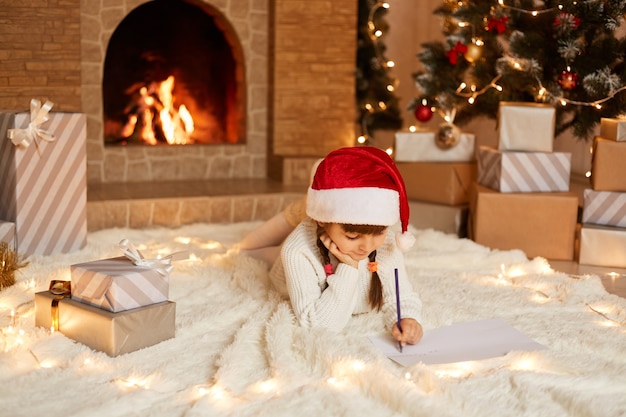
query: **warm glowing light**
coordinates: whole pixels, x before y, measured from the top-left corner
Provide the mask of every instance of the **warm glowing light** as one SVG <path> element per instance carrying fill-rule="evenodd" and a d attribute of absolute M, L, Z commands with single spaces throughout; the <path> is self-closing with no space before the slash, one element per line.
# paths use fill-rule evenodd
<path fill-rule="evenodd" d="M 588 178 L 592 177 L 591 176 L 591 171 L 586 171 L 585 173 L 585 177 Z"/>
<path fill-rule="evenodd" d="M 374 33 L 375 36 L 377 37 L 381 37 L 383 33 L 381 30 L 376 30 Z"/>
<path fill-rule="evenodd" d="M 366 141 L 366 137 L 364 135 L 360 135 L 357 139 L 357 142 L 360 144 L 364 144 Z"/>
<path fill-rule="evenodd" d="M 410 372 L 406 372 L 404 376 L 406 380 L 410 380 L 411 378 L 411 376 Z"/>
<path fill-rule="evenodd" d="M 388 91 L 392 92 L 396 89 L 395 88 L 393 85 L 389 84 L 390 85 L 386 85 L 388 86 L 386 87 Z"/>
<path fill-rule="evenodd" d="M 391 60 L 388 60 L 386 66 L 387 64 L 387 67 L 391 68 L 395 67 L 395 62 Z"/>
<path fill-rule="evenodd" d="M 525 357 L 527 358 L 522 358 L 516 361 L 511 365 L 511 369 L 523 371 L 532 370 L 535 368 L 535 362 L 534 358 Z"/>
<path fill-rule="evenodd" d="M 187 245 L 191 243 L 191 239 L 192 238 L 188 237 L 179 236 L 174 239 L 176 242 L 181 243 Z"/>
<path fill-rule="evenodd" d="M 415 125 L 410 125 L 412 126 L 409 126 L 408 130 L 411 132 L 416 132 L 417 129 Z"/>
<path fill-rule="evenodd" d="M 393 152 L 393 148 L 390 147 L 386 149 L 385 152 L 390 156 L 392 155 L 394 151 Z"/>

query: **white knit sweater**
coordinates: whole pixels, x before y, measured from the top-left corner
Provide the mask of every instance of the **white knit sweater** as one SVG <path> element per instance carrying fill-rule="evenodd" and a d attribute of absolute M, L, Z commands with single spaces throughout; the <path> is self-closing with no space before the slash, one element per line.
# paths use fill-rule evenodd
<path fill-rule="evenodd" d="M 317 223 L 308 217 L 298 225 L 285 241 L 281 250 L 281 256 L 273 266 L 270 276 L 275 288 L 290 299 L 294 312 L 301 325 L 312 327 L 324 327 L 334 331 L 342 331 L 352 315 L 372 311 L 367 300 L 372 274 L 368 269 L 369 258 L 359 262 L 358 269 L 339 262 L 330 254 L 334 273 L 327 278 L 324 269 L 316 235 Z M 401 298 L 401 313 L 403 318 L 413 318 L 421 322 L 421 301 L 408 282 L 403 255 L 395 244 L 394 232 L 388 229 L 386 241 L 377 251 L 378 273 L 382 282 L 384 303 L 382 310 L 385 324 L 390 328 L 397 320 L 394 268 L 398 269 L 399 283 Z"/>

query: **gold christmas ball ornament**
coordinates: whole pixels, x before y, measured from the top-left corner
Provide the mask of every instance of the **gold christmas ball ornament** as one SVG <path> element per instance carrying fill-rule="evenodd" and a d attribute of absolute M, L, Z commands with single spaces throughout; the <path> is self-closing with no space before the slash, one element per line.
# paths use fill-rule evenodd
<path fill-rule="evenodd" d="M 472 63 L 480 59 L 482 55 L 482 46 L 478 45 L 475 43 L 471 43 L 467 45 L 467 50 L 464 54 L 465 59 L 469 62 Z"/>
<path fill-rule="evenodd" d="M 448 123 L 444 123 L 439 126 L 438 134 L 435 137 L 435 143 L 437 147 L 443 150 L 450 149 L 457 145 L 460 139 L 461 132 L 459 128 L 452 124 Z"/>

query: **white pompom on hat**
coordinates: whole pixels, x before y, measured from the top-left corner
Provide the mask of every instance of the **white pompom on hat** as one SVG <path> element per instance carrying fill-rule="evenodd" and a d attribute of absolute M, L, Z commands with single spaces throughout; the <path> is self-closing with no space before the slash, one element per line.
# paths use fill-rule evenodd
<path fill-rule="evenodd" d="M 405 252 L 414 244 L 415 238 L 408 232 L 409 208 L 404 182 L 392 158 L 384 151 L 376 147 L 362 146 L 338 149 L 328 154 L 318 165 L 311 185 L 308 190 L 306 211 L 308 216 L 319 222 L 360 225 L 392 226 L 400 221 L 402 230 L 396 237 L 397 246 Z"/>

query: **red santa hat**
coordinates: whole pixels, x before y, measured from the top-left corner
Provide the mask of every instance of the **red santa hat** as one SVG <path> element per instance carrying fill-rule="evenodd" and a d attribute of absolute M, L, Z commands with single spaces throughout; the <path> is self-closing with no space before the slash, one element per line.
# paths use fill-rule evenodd
<path fill-rule="evenodd" d="M 414 237 L 407 231 L 409 219 L 409 206 L 403 179 L 391 157 L 385 151 L 374 147 L 363 146 L 359 147 L 341 148 L 330 153 L 319 163 L 307 194 L 307 215 L 317 221 L 325 223 L 390 226 L 400 221 L 402 231 L 395 237 L 400 250 L 408 250 L 414 244 Z"/>

